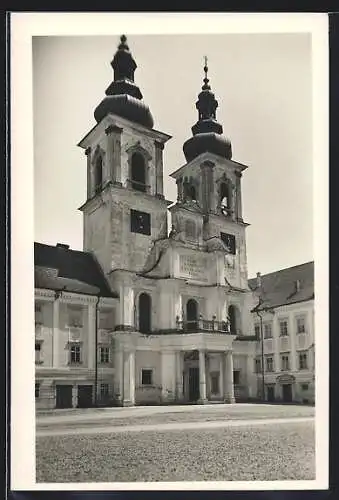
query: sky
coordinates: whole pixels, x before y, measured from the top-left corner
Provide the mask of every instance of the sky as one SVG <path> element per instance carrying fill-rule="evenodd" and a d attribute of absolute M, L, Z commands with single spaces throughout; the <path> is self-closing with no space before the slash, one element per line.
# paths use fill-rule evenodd
<path fill-rule="evenodd" d="M 143 35 L 127 34 L 129 46 L 138 66 L 134 77 L 154 118 L 154 128 L 173 136 L 164 148 L 164 191 L 167 199 L 176 201 L 176 184 L 168 175 L 186 163 L 181 146 L 192 135 L 191 128 L 197 120 L 196 100 L 202 86 L 204 55 L 208 57 L 210 85 L 218 100 L 217 119 L 223 125 L 224 134 L 232 140 L 233 159 L 249 166 L 242 178 L 243 218 L 250 225 L 246 230 L 248 273 L 251 278 L 258 272 L 265 273 L 313 260 L 313 225 L 312 98 L 311 36 L 307 33 L 283 34 Z M 84 203 L 86 195 L 86 157 L 77 144 L 95 124 L 93 113 L 114 76 L 110 64 L 119 42 L 119 36 L 34 36 L 33 41 L 34 190 L 34 240 L 48 244 L 67 243 L 74 249 L 83 249 L 82 213 L 77 209 Z"/>

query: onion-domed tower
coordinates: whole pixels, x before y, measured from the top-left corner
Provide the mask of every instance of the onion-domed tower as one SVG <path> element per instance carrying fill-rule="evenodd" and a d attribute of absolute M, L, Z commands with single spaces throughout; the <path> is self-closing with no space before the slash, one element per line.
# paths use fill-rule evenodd
<path fill-rule="evenodd" d="M 129 49 L 126 36 L 122 34 L 118 49 L 111 63 L 114 73 L 114 80 L 109 86 L 106 91 L 106 96 L 96 108 L 94 114 L 96 121 L 100 122 L 107 114 L 112 113 L 144 126 L 152 130 L 154 123 L 152 115 L 148 107 L 142 100 L 143 96 L 139 88 L 134 81 L 134 75 L 137 65 Z"/>
<path fill-rule="evenodd" d="M 213 153 L 220 156 L 228 159 L 232 159 L 232 149 L 230 140 L 222 135 L 223 131 L 223 126 L 216 121 L 216 111 L 218 104 L 209 84 L 208 73 L 207 58 L 205 58 L 205 64 L 204 68 L 205 76 L 203 83 L 202 90 L 198 96 L 198 100 L 195 105 L 198 111 L 198 121 L 192 128 L 193 137 L 187 140 L 184 145 L 183 149 L 187 162 L 192 160 L 202 153 L 207 152 Z"/>
<path fill-rule="evenodd" d="M 148 106 L 144 103 L 141 91 L 134 81 L 134 75 L 137 65 L 128 46 L 126 36 L 122 35 L 111 64 L 114 72 L 113 82 L 107 88 L 105 97 L 95 109 L 94 116 L 97 123 L 87 135 L 80 141 L 79 146 L 85 149 L 87 157 L 87 200 L 81 208 L 84 215 L 84 250 L 94 252 L 104 270 L 117 285 L 119 280 L 114 276 L 115 270 L 133 272 L 139 272 L 143 269 L 152 241 L 167 236 L 167 204 L 163 192 L 163 149 L 170 136 L 153 128 L 153 118 Z M 122 324 L 126 324 L 127 319 L 121 319 Z M 131 317 L 127 324 L 131 324 Z"/>

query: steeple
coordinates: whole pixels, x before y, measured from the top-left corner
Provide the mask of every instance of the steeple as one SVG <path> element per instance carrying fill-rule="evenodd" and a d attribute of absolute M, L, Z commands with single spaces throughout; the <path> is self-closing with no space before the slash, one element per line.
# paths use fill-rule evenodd
<path fill-rule="evenodd" d="M 198 121 L 192 128 L 193 137 L 186 141 L 183 147 L 184 153 L 187 161 L 191 161 L 201 153 L 208 151 L 231 160 L 232 155 L 231 144 L 230 140 L 223 136 L 223 128 L 221 124 L 216 121 L 216 111 L 218 107 L 218 103 L 209 83 L 208 72 L 207 57 L 205 56 L 204 60 L 205 64 L 203 69 L 205 74 L 203 81 L 202 91 L 198 94 L 198 100 L 195 105 L 198 111 Z"/>
<path fill-rule="evenodd" d="M 122 34 L 117 50 L 111 63 L 114 73 L 114 79 L 105 92 L 106 96 L 95 110 L 94 115 L 97 122 L 101 121 L 107 114 L 113 113 L 145 126 L 148 128 L 153 128 L 153 118 L 148 107 L 142 100 L 143 96 L 139 88 L 134 81 L 134 75 L 137 65 L 131 53 L 128 45 L 126 36 Z"/>

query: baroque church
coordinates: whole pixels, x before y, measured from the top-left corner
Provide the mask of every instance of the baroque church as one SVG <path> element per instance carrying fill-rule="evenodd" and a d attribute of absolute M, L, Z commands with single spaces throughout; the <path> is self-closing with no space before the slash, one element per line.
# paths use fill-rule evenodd
<path fill-rule="evenodd" d="M 80 209 L 83 213 L 84 251 L 71 250 L 65 243 L 54 246 L 35 243 L 35 346 L 36 376 L 35 393 L 37 407 L 45 408 L 100 405 L 119 405 L 224 402 L 231 403 L 255 399 L 258 391 L 258 378 L 255 367 L 258 354 L 258 335 L 254 336 L 253 308 L 257 301 L 256 286 L 250 287 L 247 274 L 246 241 L 245 235 L 247 224 L 242 215 L 241 179 L 247 166 L 232 159 L 232 146 L 217 118 L 218 103 L 209 83 L 207 61 L 204 68 L 205 76 L 196 104 L 198 121 L 192 126 L 192 134 L 183 145 L 186 163 L 169 175 L 176 180 L 177 198 L 175 204 L 165 199 L 163 185 L 163 155 L 169 135 L 153 128 L 153 117 L 134 78 L 137 65 L 128 46 L 126 37 L 122 36 L 112 62 L 114 77 L 94 115 L 96 124 L 79 143 L 87 158 L 87 197 Z"/>

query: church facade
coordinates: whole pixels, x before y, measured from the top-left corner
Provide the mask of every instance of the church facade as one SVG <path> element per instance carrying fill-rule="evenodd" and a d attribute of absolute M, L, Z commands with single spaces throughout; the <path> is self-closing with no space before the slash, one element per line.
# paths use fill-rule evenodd
<path fill-rule="evenodd" d="M 246 401 L 257 398 L 259 381 L 255 366 L 258 353 L 258 338 L 255 334 L 253 309 L 257 302 L 257 293 L 248 282 L 245 233 L 247 225 L 242 216 L 241 181 L 247 166 L 232 159 L 232 147 L 216 117 L 218 104 L 209 84 L 207 64 L 203 85 L 196 104 L 198 119 L 183 147 L 186 163 L 171 174 L 177 184 L 177 199 L 175 203 L 166 200 L 163 187 L 163 155 L 170 136 L 153 128 L 153 118 L 134 79 L 136 65 L 123 35 L 112 63 L 114 79 L 94 114 L 97 123 L 79 143 L 87 157 L 87 198 L 81 208 L 84 224 L 84 252 L 73 251 L 61 243 L 54 247 L 35 243 L 36 355 L 36 407 L 45 408 L 110 404 L 122 405 L 224 402 Z"/>

